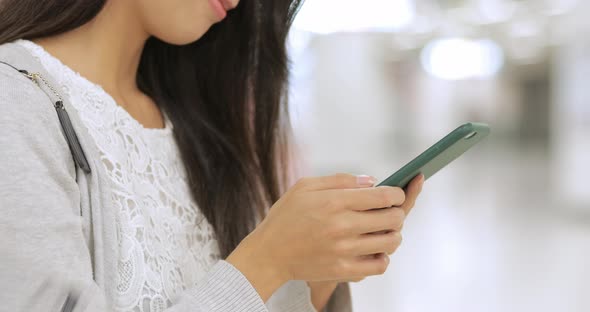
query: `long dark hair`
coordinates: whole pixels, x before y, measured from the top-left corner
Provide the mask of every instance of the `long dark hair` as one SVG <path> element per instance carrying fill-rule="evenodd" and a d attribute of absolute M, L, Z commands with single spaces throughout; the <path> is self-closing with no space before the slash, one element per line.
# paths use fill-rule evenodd
<path fill-rule="evenodd" d="M 289 28 L 300 4 L 301 0 L 241 0 L 239 6 L 230 12 L 224 21 L 215 25 L 198 41 L 184 46 L 173 46 L 153 37 L 146 41 L 137 76 L 137 82 L 140 89 L 153 98 L 174 124 L 174 132 L 189 179 L 192 196 L 214 229 L 220 246 L 221 255 L 224 259 L 252 229 L 268 207 L 279 198 L 286 184 L 289 153 L 287 149 L 290 130 L 286 100 L 288 61 L 285 44 Z M 76 28 L 88 22 L 100 12 L 107 0 L 0 0 L 0 44 L 19 39 L 33 39 L 56 35 Z"/>

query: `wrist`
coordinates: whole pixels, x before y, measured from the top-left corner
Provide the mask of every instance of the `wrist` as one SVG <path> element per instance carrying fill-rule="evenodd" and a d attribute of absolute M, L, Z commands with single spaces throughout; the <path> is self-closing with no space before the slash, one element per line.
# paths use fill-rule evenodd
<path fill-rule="evenodd" d="M 338 281 L 328 281 L 312 282 L 308 281 L 307 283 L 310 289 L 311 295 L 312 304 L 313 304 L 317 311 L 321 311 L 328 303 L 336 288 L 338 287 L 339 283 Z"/>
<path fill-rule="evenodd" d="M 264 239 L 260 234 L 255 231 L 245 238 L 233 252 L 227 257 L 226 261 L 230 263 L 244 275 L 256 290 L 265 303 L 275 291 L 291 279 L 287 270 L 271 254 L 268 247 L 265 248 Z"/>
<path fill-rule="evenodd" d="M 339 282 L 340 281 L 309 281 L 307 282 L 309 287 L 314 289 L 333 290 L 338 286 Z"/>

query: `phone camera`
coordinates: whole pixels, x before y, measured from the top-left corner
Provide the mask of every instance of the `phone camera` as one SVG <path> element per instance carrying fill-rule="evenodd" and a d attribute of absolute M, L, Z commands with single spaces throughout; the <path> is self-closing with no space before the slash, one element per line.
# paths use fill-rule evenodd
<path fill-rule="evenodd" d="M 476 136 L 477 132 L 472 132 L 470 133 L 466 136 L 463 138 L 467 140 L 472 138 Z"/>

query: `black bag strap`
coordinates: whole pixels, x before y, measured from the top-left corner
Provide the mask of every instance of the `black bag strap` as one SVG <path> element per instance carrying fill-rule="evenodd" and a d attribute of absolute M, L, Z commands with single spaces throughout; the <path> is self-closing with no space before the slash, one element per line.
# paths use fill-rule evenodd
<path fill-rule="evenodd" d="M 57 101 L 53 104 L 55 108 L 67 142 L 71 151 L 75 164 L 86 173 L 92 173 L 86 157 L 67 112 L 63 104 L 63 100 L 62 98 L 55 88 L 48 83 L 39 73 L 29 73 L 27 70 L 19 69 L 8 63 L 0 61 L 0 63 L 9 66 L 23 75 L 32 81 L 44 91 L 52 101 L 51 96 L 39 85 L 42 83 L 53 92 L 57 99 Z"/>

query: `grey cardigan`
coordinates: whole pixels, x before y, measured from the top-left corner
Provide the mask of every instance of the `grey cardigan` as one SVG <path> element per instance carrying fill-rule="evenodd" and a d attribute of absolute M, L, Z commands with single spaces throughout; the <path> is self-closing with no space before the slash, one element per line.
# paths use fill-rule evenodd
<path fill-rule="evenodd" d="M 118 253 L 114 206 L 110 204 L 110 185 L 95 145 L 75 110 L 66 97 L 63 104 L 68 112 L 91 169 L 88 174 L 76 166 L 47 91 L 10 67 L 0 64 L 0 311 L 59 311 L 68 293 L 74 292 L 79 298 L 74 311 L 111 311 L 115 299 L 117 283 L 116 277 Z M 250 311 L 315 311 L 311 302 L 309 289 L 304 281 L 291 281 L 281 287 L 265 304 L 245 277 L 228 262 L 220 260 L 197 286 L 184 292 L 167 312 L 184 311 L 206 312 L 221 311 L 227 312 Z M 55 82 L 38 61 L 25 49 L 13 43 L 0 44 L 0 60 L 30 72 L 39 73 L 55 87 Z M 342 282 L 336 290 L 327 307 L 328 311 L 352 311 L 348 285 Z"/>

